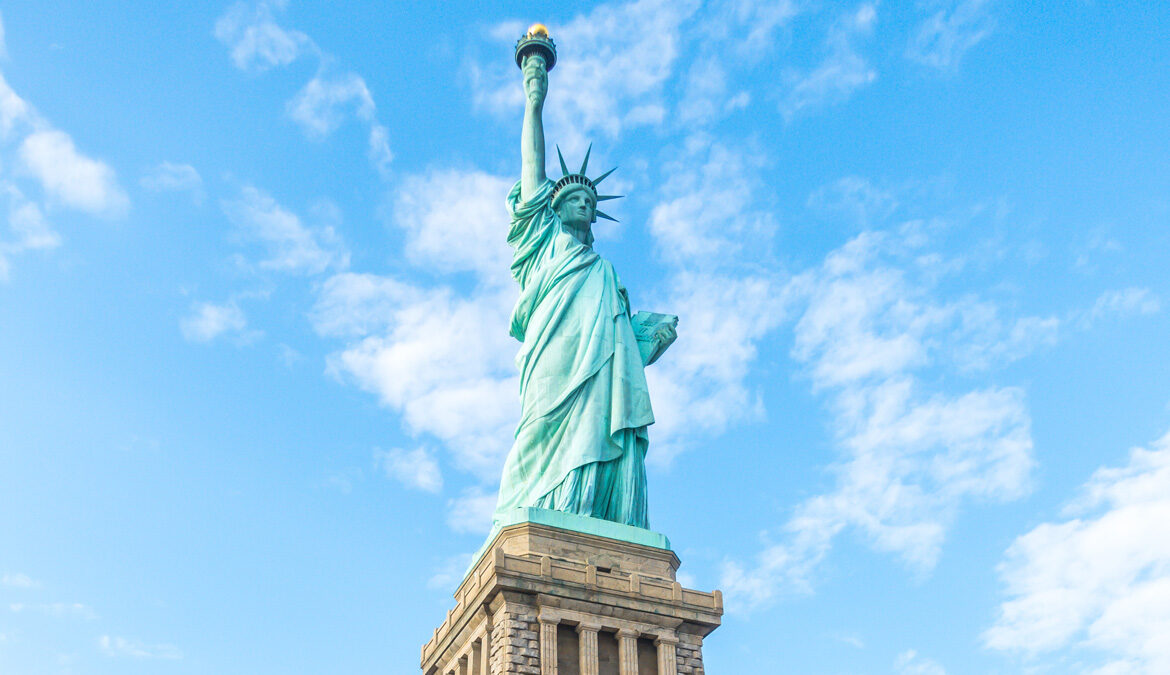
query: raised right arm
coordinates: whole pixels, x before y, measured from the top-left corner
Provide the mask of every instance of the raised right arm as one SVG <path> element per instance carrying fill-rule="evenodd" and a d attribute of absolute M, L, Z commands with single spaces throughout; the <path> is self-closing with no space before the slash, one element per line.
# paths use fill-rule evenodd
<path fill-rule="evenodd" d="M 537 192 L 546 180 L 545 163 L 545 143 L 542 116 L 543 105 L 547 92 L 547 73 L 544 57 L 538 54 L 531 54 L 525 58 L 523 69 L 525 94 L 525 109 L 521 140 L 522 165 L 521 170 L 521 202 L 528 202 Z"/>

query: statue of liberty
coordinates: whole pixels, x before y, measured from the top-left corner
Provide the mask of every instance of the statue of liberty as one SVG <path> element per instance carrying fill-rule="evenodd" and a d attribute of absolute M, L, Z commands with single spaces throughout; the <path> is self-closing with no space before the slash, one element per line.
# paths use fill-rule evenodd
<path fill-rule="evenodd" d="M 594 251 L 591 225 L 599 217 L 613 219 L 596 209 L 598 202 L 615 197 L 598 194 L 596 186 L 613 170 L 593 180 L 586 176 L 589 152 L 578 172 L 570 172 L 557 149 L 563 176 L 554 183 L 546 177 L 542 112 L 548 88 L 548 72 L 555 64 L 556 50 L 544 27 L 537 23 L 517 45 L 517 62 L 523 73 L 525 108 L 521 139 L 522 172 L 506 201 L 512 217 L 507 239 L 514 252 L 511 271 L 521 290 L 512 315 L 510 334 L 522 343 L 516 360 L 520 373 L 521 418 L 503 472 L 493 526 L 495 531 L 508 512 L 520 507 L 537 507 L 598 518 L 643 528 L 648 528 L 645 461 L 648 444 L 647 426 L 654 422 L 644 370 L 675 340 L 677 317 L 642 312 L 631 316 L 628 295 L 612 265 Z"/>

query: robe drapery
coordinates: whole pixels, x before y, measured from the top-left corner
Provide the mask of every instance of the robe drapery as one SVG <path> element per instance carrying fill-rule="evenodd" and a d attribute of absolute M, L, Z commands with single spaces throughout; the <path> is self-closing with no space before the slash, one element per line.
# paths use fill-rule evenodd
<path fill-rule="evenodd" d="M 515 250 L 511 270 L 520 287 L 520 296 L 512 316 L 510 334 L 523 343 L 515 360 L 520 372 L 521 418 L 505 465 L 494 521 L 514 508 L 536 506 L 647 527 L 645 456 L 648 443 L 645 427 L 654 421 L 641 357 L 630 322 L 628 296 L 611 264 L 565 231 L 550 202 L 553 183 L 547 180 L 529 202 L 521 203 L 519 182 L 509 193 L 508 204 L 512 217 L 507 243 Z"/>

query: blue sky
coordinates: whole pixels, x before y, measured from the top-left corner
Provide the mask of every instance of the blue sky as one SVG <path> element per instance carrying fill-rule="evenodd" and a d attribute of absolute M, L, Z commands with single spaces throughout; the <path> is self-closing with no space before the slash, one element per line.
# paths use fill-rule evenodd
<path fill-rule="evenodd" d="M 531 21 L 545 21 L 561 49 L 545 113 L 548 135 L 574 163 L 593 142 L 592 167 L 621 166 L 610 180 L 627 198 L 610 204 L 620 224 L 599 223 L 596 248 L 617 266 L 636 308 L 679 314 L 679 341 L 648 372 L 658 423 L 650 429 L 650 520 L 677 548 L 687 586 L 725 591 L 727 615 L 704 649 L 710 673 L 1170 673 L 1170 318 L 1170 115 L 1170 5 L 1149 2 L 1032 4 L 990 0 L 837 3 L 636 1 L 592 5 L 329 2 L 87 3 L 42 0 L 0 4 L 0 673 L 412 673 L 471 553 L 481 545 L 519 404 L 507 318 L 517 291 L 507 273 L 505 193 L 518 176 L 521 90 L 511 44 Z"/>

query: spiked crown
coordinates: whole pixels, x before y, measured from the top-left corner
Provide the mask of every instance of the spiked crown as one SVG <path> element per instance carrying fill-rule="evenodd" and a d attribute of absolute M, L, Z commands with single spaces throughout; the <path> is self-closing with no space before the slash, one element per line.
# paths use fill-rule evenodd
<path fill-rule="evenodd" d="M 563 194 L 569 194 L 564 189 L 574 186 L 579 186 L 590 191 L 597 203 L 622 197 L 622 195 L 599 195 L 596 186 L 616 170 L 616 166 L 593 180 L 587 177 L 586 173 L 591 147 L 591 143 L 579 171 L 573 174 L 569 170 L 558 145 L 557 147 L 558 157 L 563 175 L 553 186 L 550 204 L 556 209 L 559 197 Z M 595 216 L 617 222 L 615 218 L 599 210 L 595 210 Z"/>

